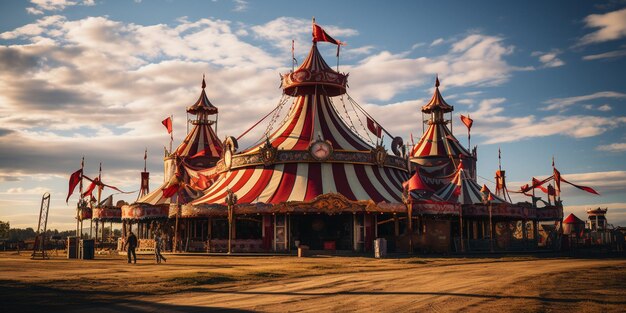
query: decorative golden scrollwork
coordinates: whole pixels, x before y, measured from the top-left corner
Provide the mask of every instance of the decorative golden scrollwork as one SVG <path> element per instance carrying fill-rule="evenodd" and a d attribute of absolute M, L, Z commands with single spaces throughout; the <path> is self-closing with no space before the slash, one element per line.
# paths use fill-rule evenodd
<path fill-rule="evenodd" d="M 372 150 L 372 162 L 379 166 L 384 166 L 387 156 L 387 152 L 383 146 L 379 145 L 376 148 Z"/>
<path fill-rule="evenodd" d="M 273 164 L 274 164 L 275 161 L 278 153 L 278 149 L 277 148 L 272 146 L 268 139 L 267 141 L 266 139 L 266 144 L 259 148 L 259 149 L 261 156 L 262 161 L 265 166 L 269 166 Z"/>

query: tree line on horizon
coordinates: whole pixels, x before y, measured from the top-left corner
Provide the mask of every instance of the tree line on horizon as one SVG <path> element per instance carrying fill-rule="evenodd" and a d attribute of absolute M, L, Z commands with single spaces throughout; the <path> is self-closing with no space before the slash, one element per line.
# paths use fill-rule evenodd
<path fill-rule="evenodd" d="M 20 228 L 10 228 L 10 222 L 0 221 L 0 240 L 4 240 L 12 242 L 19 241 L 34 240 L 36 236 L 36 232 L 33 228 L 29 227 L 24 229 Z M 49 239 L 54 237 L 59 238 L 64 240 L 69 236 L 76 236 L 76 230 L 70 230 L 60 231 L 56 229 L 52 230 L 46 230 L 46 237 Z M 120 236 L 121 232 L 117 229 L 113 229 L 113 236 Z M 110 233 L 110 227 L 105 227 L 105 237 Z"/>

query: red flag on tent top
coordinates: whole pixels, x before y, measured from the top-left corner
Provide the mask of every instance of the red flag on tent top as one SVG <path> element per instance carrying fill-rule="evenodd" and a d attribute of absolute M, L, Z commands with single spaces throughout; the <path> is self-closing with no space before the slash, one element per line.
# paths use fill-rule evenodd
<path fill-rule="evenodd" d="M 66 199 L 66 203 L 67 203 L 74 190 L 79 183 L 82 178 L 82 169 L 80 169 L 71 174 L 69 181 L 69 189 L 68 194 Z"/>
<path fill-rule="evenodd" d="M 370 131 L 371 132 L 379 138 L 382 136 L 382 127 L 379 125 L 373 120 L 371 118 L 367 117 L 367 126 Z"/>
<path fill-rule="evenodd" d="M 314 22 L 313 23 L 313 42 L 317 42 L 321 41 L 328 42 L 338 45 L 345 45 L 342 42 L 333 38 L 325 32 L 323 28 L 318 25 Z"/>
<path fill-rule="evenodd" d="M 171 117 L 168 117 L 162 121 L 162 124 L 167 128 L 168 134 L 171 134 L 172 132 L 172 121 Z"/>
<path fill-rule="evenodd" d="M 471 128 L 473 124 L 473 120 L 469 116 L 460 115 L 460 118 L 463 123 L 464 124 L 465 124 L 469 131 Z"/>

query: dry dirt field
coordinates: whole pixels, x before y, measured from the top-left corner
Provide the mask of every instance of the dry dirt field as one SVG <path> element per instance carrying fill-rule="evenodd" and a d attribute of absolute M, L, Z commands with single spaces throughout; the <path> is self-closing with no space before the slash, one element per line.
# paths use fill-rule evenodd
<path fill-rule="evenodd" d="M 304 258 L 289 256 L 196 256 L 168 255 L 168 262 L 157 266 L 150 256 L 141 256 L 137 264 L 127 264 L 123 256 L 96 256 L 95 260 L 68 260 L 58 256 L 48 260 L 30 260 L 28 253 L 0 252 L 0 312 L 40 311 L 89 312 L 117 312 L 140 311 L 164 312 L 249 311 L 280 312 L 298 311 L 317 312 L 346 312 L 355 311 L 402 312 L 626 312 L 626 259 L 589 259 L 530 257 L 468 258 L 414 258 L 377 259 L 362 257 L 323 256 Z"/>

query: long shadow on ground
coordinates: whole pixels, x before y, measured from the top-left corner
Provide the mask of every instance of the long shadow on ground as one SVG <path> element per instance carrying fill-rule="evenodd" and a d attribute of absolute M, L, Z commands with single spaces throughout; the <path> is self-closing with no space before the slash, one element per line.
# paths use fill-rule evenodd
<path fill-rule="evenodd" d="M 149 296 L 153 294 L 140 292 L 126 292 L 109 290 L 99 291 L 87 290 L 87 291 L 63 289 L 35 284 L 26 284 L 13 281 L 1 280 L 0 285 L 0 301 L 3 312 L 92 312 L 104 311 L 109 312 L 228 312 L 252 312 L 247 310 L 232 309 L 215 306 L 195 306 L 157 303 L 134 299 L 139 296 Z"/>

